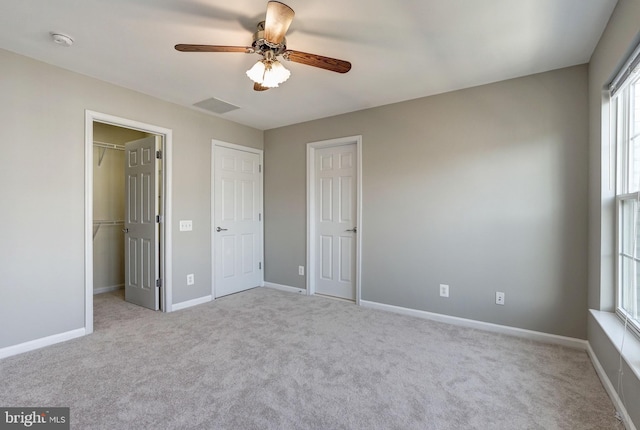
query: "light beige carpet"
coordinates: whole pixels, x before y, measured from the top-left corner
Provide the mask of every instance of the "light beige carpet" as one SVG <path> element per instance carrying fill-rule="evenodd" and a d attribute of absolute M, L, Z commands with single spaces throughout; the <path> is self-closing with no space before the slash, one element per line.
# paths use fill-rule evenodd
<path fill-rule="evenodd" d="M 546 429 L 623 429 L 614 416 L 614 408 L 603 388 L 586 353 L 582 351 L 363 308 L 344 302 L 259 288 L 170 314 L 149 311 L 124 302 L 120 292 L 95 297 L 95 334 L 0 361 L 0 406 L 70 406 L 72 429 Z"/>

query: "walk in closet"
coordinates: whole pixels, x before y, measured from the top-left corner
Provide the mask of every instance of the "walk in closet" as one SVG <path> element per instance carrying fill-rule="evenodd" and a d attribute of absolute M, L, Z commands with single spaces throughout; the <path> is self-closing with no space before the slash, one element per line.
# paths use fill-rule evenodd
<path fill-rule="evenodd" d="M 93 290 L 95 294 L 116 290 L 124 287 L 124 226 L 125 201 L 124 166 L 124 143 L 150 136 L 147 133 L 106 124 L 94 122 L 93 131 L 93 247 Z"/>

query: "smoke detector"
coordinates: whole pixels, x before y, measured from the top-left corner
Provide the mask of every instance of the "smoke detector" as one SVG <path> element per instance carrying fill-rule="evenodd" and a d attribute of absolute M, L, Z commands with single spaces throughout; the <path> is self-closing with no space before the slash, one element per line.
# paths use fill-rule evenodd
<path fill-rule="evenodd" d="M 50 33 L 52 40 L 57 44 L 65 47 L 69 47 L 74 43 L 73 39 L 69 36 L 61 33 L 57 33 L 51 32 L 53 33 Z"/>

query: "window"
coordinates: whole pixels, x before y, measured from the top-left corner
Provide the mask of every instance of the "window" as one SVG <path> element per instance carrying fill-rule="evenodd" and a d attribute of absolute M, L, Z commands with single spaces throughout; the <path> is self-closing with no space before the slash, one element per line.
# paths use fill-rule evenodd
<path fill-rule="evenodd" d="M 640 47 L 610 87 L 611 93 L 612 126 L 618 153 L 616 190 L 618 223 L 616 313 L 628 322 L 628 324 L 640 335 Z"/>

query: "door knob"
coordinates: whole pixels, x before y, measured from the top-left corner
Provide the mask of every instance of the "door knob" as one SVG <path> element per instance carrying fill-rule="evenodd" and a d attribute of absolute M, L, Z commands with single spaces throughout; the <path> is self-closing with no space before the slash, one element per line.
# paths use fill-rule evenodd
<path fill-rule="evenodd" d="M 229 229 L 224 229 L 220 227 L 217 227 L 216 230 L 217 232 L 226 231 Z"/>
<path fill-rule="evenodd" d="M 123 227 L 122 232 L 126 233 L 125 234 L 129 232 L 129 229 L 128 228 L 124 228 Z"/>
<path fill-rule="evenodd" d="M 346 230 L 346 232 L 350 232 L 357 233 L 357 227 L 352 228 L 354 229 L 350 229 Z"/>

